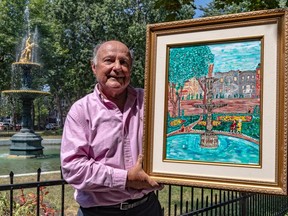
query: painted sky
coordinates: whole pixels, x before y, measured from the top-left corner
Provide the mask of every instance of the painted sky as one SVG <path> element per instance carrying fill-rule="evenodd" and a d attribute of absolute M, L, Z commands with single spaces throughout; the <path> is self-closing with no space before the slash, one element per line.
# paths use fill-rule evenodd
<path fill-rule="evenodd" d="M 245 42 L 239 42 L 218 44 L 208 45 L 214 55 L 214 72 L 227 72 L 231 70 L 239 70 L 243 71 L 248 70 L 255 70 L 257 66 L 261 60 L 261 41 L 249 41 Z"/>

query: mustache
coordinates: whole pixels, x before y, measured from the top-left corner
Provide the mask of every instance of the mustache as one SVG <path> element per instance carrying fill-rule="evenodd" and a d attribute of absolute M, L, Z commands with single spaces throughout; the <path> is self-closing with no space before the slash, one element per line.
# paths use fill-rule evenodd
<path fill-rule="evenodd" d="M 116 72 L 112 73 L 114 72 L 107 74 L 107 77 L 110 78 L 110 77 L 117 78 L 125 78 L 125 75 L 122 73 L 114 73 Z"/>
<path fill-rule="evenodd" d="M 125 78 L 125 76 L 121 75 L 122 76 L 112 75 L 107 75 L 108 78 Z"/>

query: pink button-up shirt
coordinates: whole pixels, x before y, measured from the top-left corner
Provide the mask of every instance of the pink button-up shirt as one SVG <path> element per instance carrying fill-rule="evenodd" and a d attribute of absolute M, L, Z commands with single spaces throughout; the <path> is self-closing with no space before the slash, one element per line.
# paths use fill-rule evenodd
<path fill-rule="evenodd" d="M 123 114 L 114 103 L 102 97 L 96 85 L 93 93 L 89 94 L 76 102 L 71 108 L 67 116 L 63 132 L 61 147 L 61 162 L 64 179 L 75 188 L 75 199 L 82 207 L 86 207 L 110 205 L 118 204 L 126 200 L 140 198 L 152 190 L 136 190 L 126 188 L 127 170 L 131 168 L 136 162 L 138 156 L 142 151 L 143 115 L 143 89 L 135 89 L 130 86 L 128 88 L 128 95 Z"/>

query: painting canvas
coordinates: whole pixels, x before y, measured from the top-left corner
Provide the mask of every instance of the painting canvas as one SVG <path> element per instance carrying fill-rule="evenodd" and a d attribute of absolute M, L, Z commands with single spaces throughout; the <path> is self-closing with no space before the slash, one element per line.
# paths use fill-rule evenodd
<path fill-rule="evenodd" d="M 165 145 L 165 159 L 189 162 L 221 163 L 239 165 L 260 165 L 260 142 L 261 101 L 261 38 L 256 40 L 250 40 L 234 42 L 226 42 L 210 44 L 184 45 L 168 47 L 168 97 L 167 104 L 168 108 L 167 117 L 167 137 Z"/>
<path fill-rule="evenodd" d="M 288 39 L 287 30 L 288 22 L 286 9 L 269 10 L 235 14 L 171 22 L 151 24 L 147 26 L 145 78 L 145 99 L 143 148 L 144 160 L 143 167 L 147 174 L 160 183 L 196 186 L 234 190 L 275 194 L 287 194 L 287 184 L 288 92 Z"/>

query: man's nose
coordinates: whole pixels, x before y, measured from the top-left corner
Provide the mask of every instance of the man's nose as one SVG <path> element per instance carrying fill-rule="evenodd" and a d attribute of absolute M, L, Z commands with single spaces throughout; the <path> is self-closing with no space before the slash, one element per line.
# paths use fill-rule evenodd
<path fill-rule="evenodd" d="M 117 59 L 114 63 L 114 65 L 113 69 L 116 70 L 120 70 L 121 68 L 120 60 L 119 62 Z"/>

